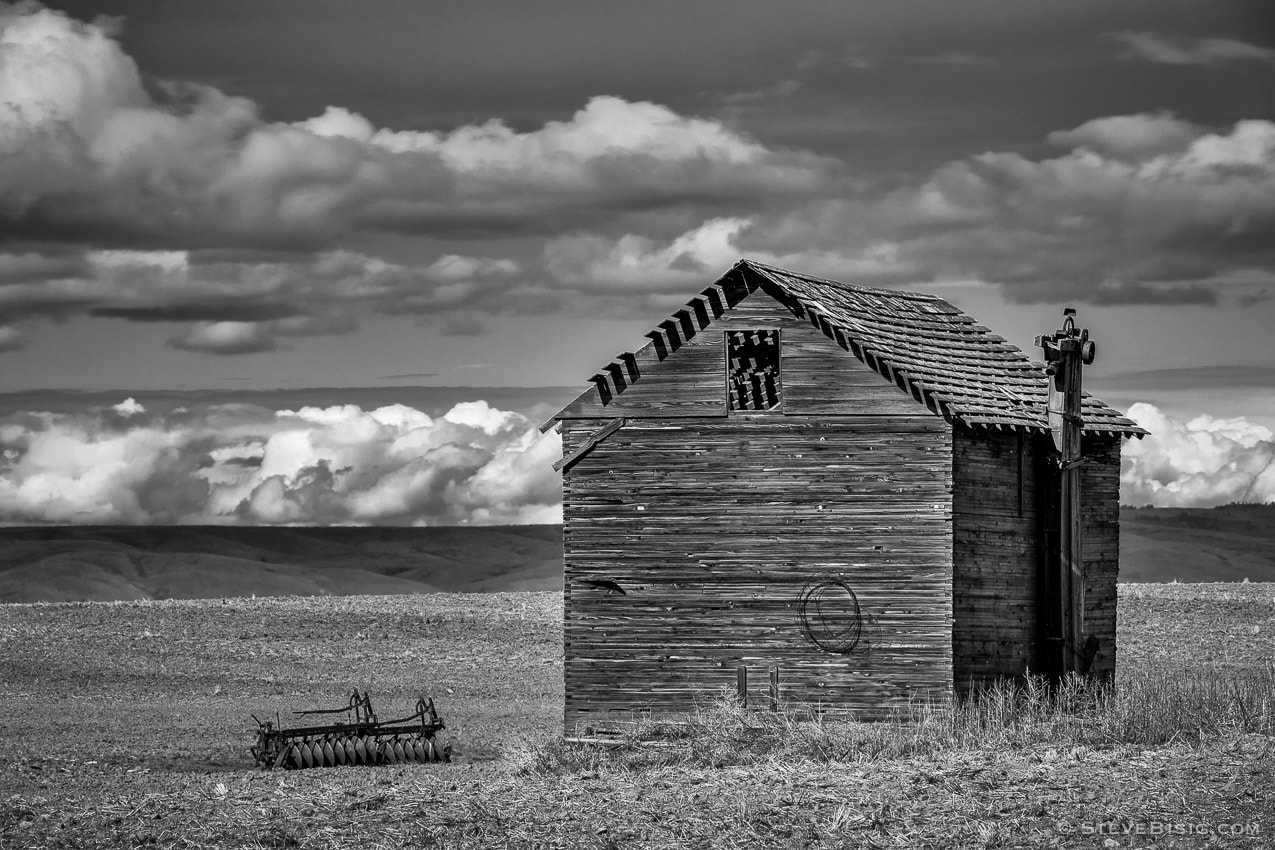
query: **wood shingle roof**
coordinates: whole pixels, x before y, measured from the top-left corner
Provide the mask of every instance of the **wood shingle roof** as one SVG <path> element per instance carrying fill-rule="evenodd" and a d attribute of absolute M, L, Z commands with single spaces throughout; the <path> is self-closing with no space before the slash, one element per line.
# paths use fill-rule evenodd
<path fill-rule="evenodd" d="M 864 287 L 809 276 L 743 259 L 727 273 L 646 335 L 650 342 L 637 352 L 623 354 L 593 377 L 593 383 L 605 403 L 629 387 L 638 370 L 627 368 L 637 360 L 653 358 L 661 361 L 753 291 L 760 288 L 922 404 L 949 421 L 980 427 L 1019 428 L 1046 432 L 1047 379 L 1043 363 L 1029 359 L 1022 351 L 938 296 Z M 1148 433 L 1118 411 L 1085 392 L 1082 410 L 1085 432 L 1140 436 Z"/>

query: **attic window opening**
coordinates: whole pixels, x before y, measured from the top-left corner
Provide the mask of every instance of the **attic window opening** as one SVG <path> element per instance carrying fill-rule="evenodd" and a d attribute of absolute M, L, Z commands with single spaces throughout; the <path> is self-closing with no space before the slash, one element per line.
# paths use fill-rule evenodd
<path fill-rule="evenodd" d="M 746 331 L 729 331 L 724 334 L 726 347 L 728 409 L 732 411 L 761 411 L 776 409 L 780 403 L 780 338 L 778 330 L 750 330 Z"/>

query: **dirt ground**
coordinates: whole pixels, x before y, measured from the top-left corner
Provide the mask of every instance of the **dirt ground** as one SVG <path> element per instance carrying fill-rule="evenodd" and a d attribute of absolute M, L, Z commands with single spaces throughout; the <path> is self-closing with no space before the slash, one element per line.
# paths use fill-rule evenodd
<path fill-rule="evenodd" d="M 562 676 L 561 597 L 553 592 L 0 606 L 0 730 L 9 752 L 0 767 L 0 847 L 466 847 L 1212 846 L 1265 847 L 1275 844 L 1275 741 L 1253 735 L 1151 748 L 1121 747 L 982 752 L 838 765 L 783 763 L 727 769 L 673 768 L 639 773 L 599 770 L 550 775 L 525 771 L 530 750 L 561 733 Z M 1122 585 L 1119 623 L 1120 663 L 1243 668 L 1275 659 L 1275 585 Z M 455 747 L 455 764 L 262 772 L 251 764 L 252 717 L 343 704 L 353 687 L 369 690 L 381 716 L 407 712 L 420 692 L 434 697 Z"/>

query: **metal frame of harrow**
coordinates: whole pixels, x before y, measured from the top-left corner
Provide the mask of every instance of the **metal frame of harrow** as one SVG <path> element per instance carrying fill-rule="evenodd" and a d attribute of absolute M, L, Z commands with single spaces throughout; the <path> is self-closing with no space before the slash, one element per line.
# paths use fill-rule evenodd
<path fill-rule="evenodd" d="M 253 716 L 258 725 L 258 742 L 250 751 L 257 763 L 265 769 L 280 767 L 294 769 L 348 765 L 375 765 L 418 762 L 425 763 L 450 761 L 451 747 L 435 741 L 435 734 L 446 726 L 438 715 L 431 699 L 419 698 L 413 715 L 381 723 L 372 708 L 369 695 L 354 689 L 346 707 L 293 712 L 299 716 L 344 713 L 353 715 L 353 720 L 326 725 L 276 729 L 276 721 L 262 721 Z"/>

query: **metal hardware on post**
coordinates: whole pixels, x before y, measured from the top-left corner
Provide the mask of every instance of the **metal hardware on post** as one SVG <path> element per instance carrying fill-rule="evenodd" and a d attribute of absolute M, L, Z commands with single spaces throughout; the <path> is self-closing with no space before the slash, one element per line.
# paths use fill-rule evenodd
<path fill-rule="evenodd" d="M 1096 346 L 1089 338 L 1088 330 L 1077 330 L 1075 323 L 1075 309 L 1065 308 L 1063 328 L 1051 334 L 1036 336 L 1036 343 L 1044 352 L 1048 385 L 1047 418 L 1053 442 L 1057 451 L 1058 487 L 1057 540 L 1057 573 L 1056 625 L 1048 638 L 1058 646 L 1057 673 L 1080 672 L 1087 668 L 1083 635 L 1084 609 L 1084 570 L 1081 540 L 1081 497 L 1082 431 L 1083 427 L 1081 377 L 1082 365 L 1092 364 L 1096 355 Z"/>

